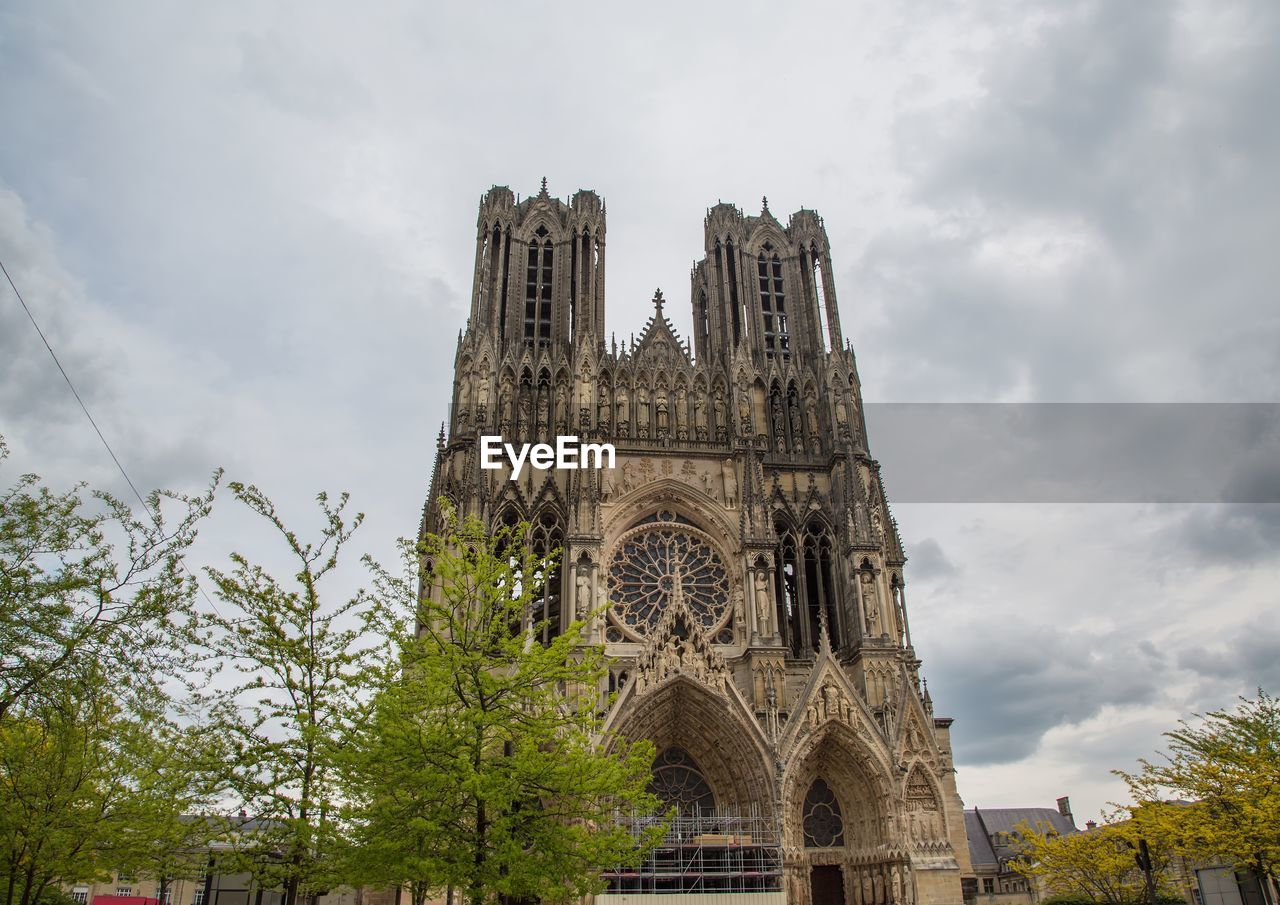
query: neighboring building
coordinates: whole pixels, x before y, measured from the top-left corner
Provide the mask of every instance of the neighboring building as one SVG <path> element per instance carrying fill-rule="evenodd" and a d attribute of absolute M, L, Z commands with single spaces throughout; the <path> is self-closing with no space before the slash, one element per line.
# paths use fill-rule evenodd
<path fill-rule="evenodd" d="M 605 203 L 592 191 L 578 191 L 565 203 L 543 191 L 520 202 L 506 187 L 493 187 L 480 201 L 471 312 L 458 345 L 449 422 L 440 439 L 422 531 L 438 530 L 440 498 L 493 527 L 527 520 L 535 550 L 563 549 L 562 562 L 531 617 L 556 635 L 574 618 L 610 604 L 588 631 L 614 661 L 607 688 L 619 692 L 606 726 L 627 738 L 649 738 L 658 749 L 653 786 L 681 815 L 667 841 L 641 870 L 612 873 L 602 903 L 640 894 L 732 894 L 797 905 L 960 903 L 962 876 L 971 873 L 946 717 L 935 719 L 907 622 L 905 556 L 867 440 L 855 356 L 841 334 L 828 238 L 818 214 L 803 209 L 781 224 L 765 206 L 757 217 L 720 202 L 704 220 L 705 253 L 691 273 L 692 342 L 676 335 L 659 292 L 642 335 L 619 348 L 605 331 Z M 483 470 L 479 439 L 486 434 L 516 445 L 570 435 L 617 446 L 616 468 L 572 470 Z"/>
<path fill-rule="evenodd" d="M 1022 824 L 1063 835 L 1077 832 L 1068 797 L 1057 799 L 1057 808 L 1017 808 L 973 809 L 964 812 L 964 816 L 972 873 L 965 877 L 965 902 L 1005 905 L 1024 905 L 1038 900 L 1037 892 L 1025 877 L 1010 869 L 1009 863 L 1019 857 L 1017 839 L 1018 827 Z"/>

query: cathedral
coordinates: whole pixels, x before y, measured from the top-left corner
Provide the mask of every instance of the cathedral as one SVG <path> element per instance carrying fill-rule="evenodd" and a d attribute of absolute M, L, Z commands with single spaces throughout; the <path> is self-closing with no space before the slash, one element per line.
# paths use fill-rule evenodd
<path fill-rule="evenodd" d="M 440 499 L 492 526 L 529 523 L 528 541 L 540 552 L 562 550 L 559 571 L 548 581 L 531 619 L 548 636 L 589 617 L 587 642 L 603 645 L 610 659 L 608 733 L 652 742 L 657 752 L 652 789 L 677 810 L 667 839 L 642 867 L 610 872 L 599 905 L 653 895 L 726 896 L 773 905 L 922 905 L 961 902 L 961 873 L 971 873 L 961 803 L 956 788 L 947 718 L 936 717 L 909 631 L 903 551 L 865 430 L 855 355 L 842 336 L 828 238 L 818 213 L 802 209 L 780 222 L 765 205 L 757 217 L 721 202 L 705 214 L 705 255 L 691 270 L 692 337 L 681 337 L 668 319 L 660 291 L 642 333 L 620 347 L 605 329 L 606 206 L 594 191 L 578 191 L 566 202 L 549 195 L 544 179 L 540 193 L 522 200 L 506 187 L 493 187 L 480 200 L 471 311 L 457 349 L 448 429 L 442 431 L 422 531 L 438 529 Z M 479 437 L 489 434 L 511 443 L 554 442 L 559 435 L 615 446 L 614 468 L 540 469 L 481 468 Z"/>

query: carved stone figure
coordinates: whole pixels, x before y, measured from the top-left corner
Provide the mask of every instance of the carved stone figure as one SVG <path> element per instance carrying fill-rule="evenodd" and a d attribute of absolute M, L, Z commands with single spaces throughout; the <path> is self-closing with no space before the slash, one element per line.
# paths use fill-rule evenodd
<path fill-rule="evenodd" d="M 620 385 L 617 389 L 615 396 L 617 411 L 617 422 L 621 424 L 629 422 L 629 396 L 625 386 Z"/>
<path fill-rule="evenodd" d="M 659 389 L 655 399 L 655 404 L 656 426 L 658 430 L 667 430 L 669 426 L 668 421 L 669 416 L 668 405 L 668 396 L 665 389 Z"/>
<path fill-rule="evenodd" d="M 860 576 L 861 595 L 867 635 L 875 634 L 875 627 L 878 616 L 878 609 L 876 605 L 876 593 L 872 574 L 868 571 L 861 571 Z"/>
<path fill-rule="evenodd" d="M 764 570 L 755 571 L 754 584 L 754 593 L 757 623 L 757 629 L 763 637 L 771 634 L 770 603 L 766 576 Z"/>
<path fill-rule="evenodd" d="M 591 609 L 591 592 L 590 587 L 591 581 L 586 569 L 579 567 L 575 581 L 576 589 L 576 618 L 580 620 L 586 619 Z"/>
<path fill-rule="evenodd" d="M 805 404 L 806 418 L 808 431 L 811 436 L 819 436 L 819 428 L 816 399 L 811 395 L 806 397 Z"/>
<path fill-rule="evenodd" d="M 736 472 L 732 459 L 725 459 L 722 464 L 722 471 L 724 491 L 724 502 L 727 508 L 733 509 L 737 507 L 738 497 L 738 486 Z"/>

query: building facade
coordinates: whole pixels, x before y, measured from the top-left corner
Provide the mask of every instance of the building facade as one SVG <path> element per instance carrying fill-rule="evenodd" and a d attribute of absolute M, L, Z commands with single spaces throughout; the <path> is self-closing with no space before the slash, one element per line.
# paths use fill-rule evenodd
<path fill-rule="evenodd" d="M 529 522 L 529 544 L 564 554 L 531 619 L 546 636 L 589 614 L 588 642 L 603 645 L 613 661 L 607 729 L 624 738 L 649 738 L 657 748 L 654 788 L 680 811 L 671 835 L 644 870 L 610 875 L 610 896 L 736 894 L 798 905 L 958 903 L 969 860 L 961 803 L 955 787 L 948 719 L 935 717 L 909 632 L 903 549 L 867 442 L 855 356 L 841 333 L 828 239 L 820 216 L 804 209 L 780 223 L 765 206 L 757 217 L 721 202 L 705 215 L 705 257 L 691 269 L 692 338 L 678 336 L 657 293 L 643 334 L 620 347 L 605 332 L 606 210 L 598 194 L 580 190 L 565 202 L 549 195 L 544 182 L 539 194 L 520 201 L 507 187 L 494 187 L 480 199 L 471 313 L 459 339 L 449 423 L 441 435 L 422 531 L 438 530 L 441 499 L 492 526 Z M 616 447 L 615 468 L 579 469 L 482 469 L 479 438 L 489 434 L 509 443 L 546 442 L 570 435 Z"/>

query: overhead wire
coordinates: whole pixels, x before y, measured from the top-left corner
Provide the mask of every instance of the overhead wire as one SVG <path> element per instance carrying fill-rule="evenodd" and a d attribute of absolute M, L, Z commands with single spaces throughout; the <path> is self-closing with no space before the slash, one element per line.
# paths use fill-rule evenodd
<path fill-rule="evenodd" d="M 122 463 L 96 422 L 27 303 L 4 263 L 0 258 L 0 269 L 65 381 L 91 426 L 130 489 L 144 509 L 150 513 L 151 507 L 139 491 Z M 182 561 L 182 568 L 193 580 L 200 593 L 218 617 L 223 618 L 216 605 L 200 583 L 198 578 Z M 153 522 L 159 527 L 159 509 L 152 513 Z"/>

